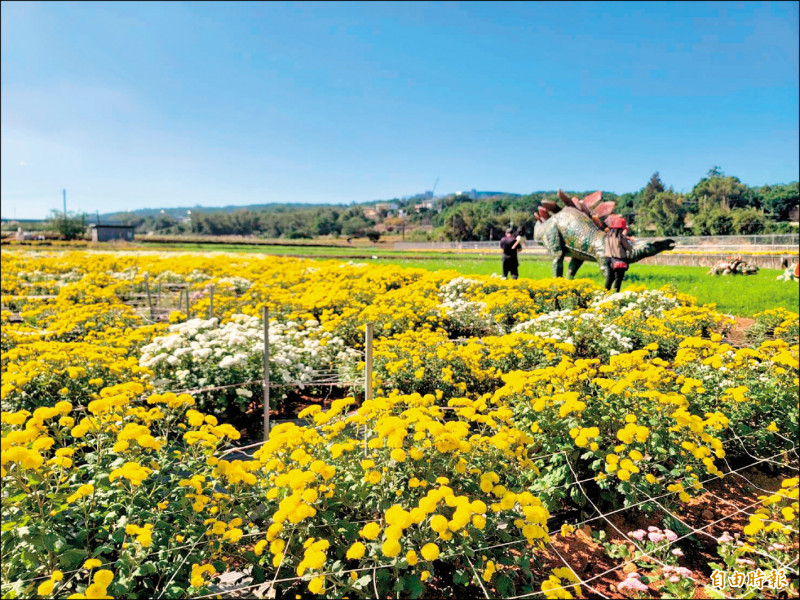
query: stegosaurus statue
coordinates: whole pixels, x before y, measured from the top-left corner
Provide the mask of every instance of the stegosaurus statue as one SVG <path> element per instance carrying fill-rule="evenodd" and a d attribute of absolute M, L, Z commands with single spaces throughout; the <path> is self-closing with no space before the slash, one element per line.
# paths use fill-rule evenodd
<path fill-rule="evenodd" d="M 615 203 L 611 201 L 601 202 L 602 192 L 598 190 L 582 199 L 569 196 L 559 189 L 558 196 L 563 205 L 544 199 L 535 212 L 534 240 L 548 249 L 553 256 L 552 267 L 554 277 L 563 277 L 563 262 L 566 255 L 571 257 L 568 270 L 568 279 L 572 279 L 585 261 L 596 261 L 605 275 L 607 267 L 605 257 L 605 231 L 608 225 L 620 216 L 612 213 Z M 671 239 L 661 239 L 643 243 L 637 242 L 628 254 L 627 262 L 635 262 L 675 247 L 675 242 Z"/>

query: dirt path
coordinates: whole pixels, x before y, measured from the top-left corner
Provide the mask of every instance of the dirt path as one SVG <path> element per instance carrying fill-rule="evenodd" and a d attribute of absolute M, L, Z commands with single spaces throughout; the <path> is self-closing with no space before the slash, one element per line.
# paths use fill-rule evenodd
<path fill-rule="evenodd" d="M 734 346 L 740 347 L 747 344 L 746 331 L 755 323 L 754 319 L 746 317 L 735 317 L 734 325 L 732 329 L 725 338 L 727 342 Z"/>

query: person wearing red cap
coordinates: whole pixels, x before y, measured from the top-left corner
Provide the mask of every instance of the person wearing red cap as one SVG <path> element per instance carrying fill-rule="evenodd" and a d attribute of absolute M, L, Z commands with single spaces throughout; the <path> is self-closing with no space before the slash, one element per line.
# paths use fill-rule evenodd
<path fill-rule="evenodd" d="M 632 250 L 632 245 L 626 234 L 627 230 L 627 221 L 622 217 L 618 217 L 607 224 L 610 226 L 606 229 L 605 246 L 605 254 L 606 266 L 605 273 L 606 277 L 605 282 L 605 289 L 609 291 L 613 282 L 616 293 L 620 291 L 623 278 L 628 267 L 627 258 L 627 251 Z"/>

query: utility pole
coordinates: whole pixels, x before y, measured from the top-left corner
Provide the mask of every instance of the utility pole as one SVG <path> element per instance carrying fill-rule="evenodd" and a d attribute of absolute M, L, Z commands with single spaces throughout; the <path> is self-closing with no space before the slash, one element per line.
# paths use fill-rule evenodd
<path fill-rule="evenodd" d="M 62 190 L 63 196 L 63 213 L 65 219 L 66 217 L 66 190 L 64 189 Z"/>

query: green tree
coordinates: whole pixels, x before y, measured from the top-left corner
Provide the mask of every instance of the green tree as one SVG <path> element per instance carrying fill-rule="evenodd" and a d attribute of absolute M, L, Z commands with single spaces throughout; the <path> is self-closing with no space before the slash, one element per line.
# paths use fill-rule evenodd
<path fill-rule="evenodd" d="M 360 237 L 364 235 L 366 230 L 374 224 L 373 222 L 367 219 L 361 214 L 354 214 L 346 217 L 342 223 L 341 233 L 349 237 Z"/>
<path fill-rule="evenodd" d="M 736 208 L 743 208 L 754 205 L 756 199 L 750 189 L 736 177 L 726 176 L 716 165 L 708 173 L 706 177 L 696 184 L 688 196 L 694 206 L 697 206 L 699 212 L 716 208 L 726 211 Z"/>
<path fill-rule="evenodd" d="M 634 224 L 636 220 L 636 210 L 635 206 L 636 194 L 629 192 L 621 194 L 617 199 L 614 212 L 620 214 L 626 218 L 630 224 Z"/>
<path fill-rule="evenodd" d="M 762 211 L 754 208 L 749 208 L 745 209 L 736 209 L 731 212 L 733 223 L 733 227 L 736 233 L 746 235 L 752 235 L 759 234 L 765 231 L 767 227 L 767 220 Z"/>
<path fill-rule="evenodd" d="M 464 241 L 472 239 L 472 225 L 470 216 L 461 206 L 455 210 L 450 212 L 444 227 L 445 236 L 449 239 L 455 241 Z"/>
<path fill-rule="evenodd" d="M 641 231 L 646 230 L 653 230 L 655 234 L 660 236 L 679 235 L 684 234 L 684 226 L 685 210 L 683 206 L 684 197 L 671 188 L 656 194 L 647 204 L 642 205 L 637 216 L 638 229 Z"/>
<path fill-rule="evenodd" d="M 671 188 L 668 192 L 660 178 L 659 172 L 655 171 L 647 184 L 630 200 L 635 210 L 635 231 L 643 235 L 654 231 L 658 235 L 673 235 L 682 229 L 683 217 L 682 201 L 677 196 Z M 615 207 L 615 212 L 625 215 L 624 206 L 620 207 L 619 202 Z"/>
<path fill-rule="evenodd" d="M 730 211 L 725 211 L 719 208 L 714 208 L 701 211 L 694 216 L 693 223 L 693 230 L 696 235 L 729 235 L 733 233 L 733 218 Z"/>
<path fill-rule="evenodd" d="M 58 232 L 61 237 L 67 240 L 82 238 L 86 232 L 87 213 L 64 212 L 56 210 L 52 210 L 48 219 L 49 228 Z"/>
<path fill-rule="evenodd" d="M 771 185 L 766 185 L 753 191 L 759 196 L 762 207 L 774 218 L 780 221 L 784 221 L 788 220 L 791 209 L 800 203 L 800 186 L 797 181 L 787 184 Z"/>
<path fill-rule="evenodd" d="M 341 225 L 337 226 L 336 219 L 329 213 L 321 213 L 316 218 L 314 225 L 314 229 L 316 230 L 316 234 L 320 236 L 333 235 L 331 234 L 338 235 L 341 230 Z"/>
<path fill-rule="evenodd" d="M 647 184 L 639 193 L 638 204 L 649 204 L 659 194 L 667 190 L 666 189 L 661 179 L 658 171 L 653 173 L 653 174 Z"/>

